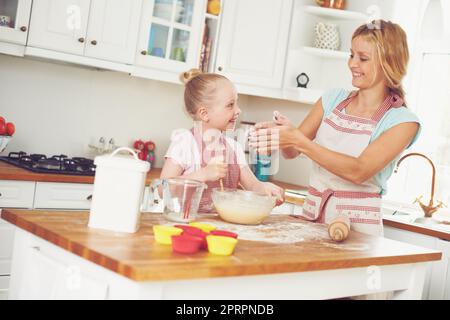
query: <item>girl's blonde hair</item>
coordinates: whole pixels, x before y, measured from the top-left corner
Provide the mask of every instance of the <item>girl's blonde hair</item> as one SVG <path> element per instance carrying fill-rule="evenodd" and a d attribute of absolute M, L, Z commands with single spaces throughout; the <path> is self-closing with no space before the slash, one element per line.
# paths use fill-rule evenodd
<path fill-rule="evenodd" d="M 192 69 L 186 72 L 185 72 L 180 75 L 180 80 L 185 84 L 184 99 L 186 109 L 188 113 L 192 116 L 194 116 L 200 106 L 207 106 L 209 102 L 214 99 L 217 88 L 217 82 L 220 80 L 225 80 L 229 81 L 227 78 L 221 75 L 212 73 L 203 73 L 197 69 Z"/>
<path fill-rule="evenodd" d="M 401 82 L 407 71 L 407 67 L 409 59 L 409 52 L 406 34 L 402 28 L 397 24 L 383 20 L 375 20 L 370 23 L 362 25 L 353 32 L 352 40 L 357 37 L 361 36 L 376 46 L 379 60 L 387 82 L 387 84 L 391 92 L 398 95 L 405 101 L 405 94 Z"/>

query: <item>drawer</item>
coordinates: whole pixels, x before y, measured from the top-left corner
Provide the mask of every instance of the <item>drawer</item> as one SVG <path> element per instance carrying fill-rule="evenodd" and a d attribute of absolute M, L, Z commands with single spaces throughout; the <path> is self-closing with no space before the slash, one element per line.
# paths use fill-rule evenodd
<path fill-rule="evenodd" d="M 85 210 L 90 208 L 91 202 L 90 198 L 93 192 L 93 185 L 91 184 L 54 183 L 38 182 L 36 184 L 36 190 L 34 204 L 34 209 L 74 209 Z"/>
<path fill-rule="evenodd" d="M 10 277 L 8 276 L 0 276 L 0 300 L 7 300 L 8 298 L 8 294 Z"/>
<path fill-rule="evenodd" d="M 6 223 L 0 223 L 0 276 L 8 275 L 10 274 L 13 245 L 15 228 L 12 225 L 5 222 Z M 0 288 L 1 290 L 1 285 Z"/>
<path fill-rule="evenodd" d="M 35 189 L 35 182 L 25 181 L 0 180 L 0 208 L 32 208 Z"/>

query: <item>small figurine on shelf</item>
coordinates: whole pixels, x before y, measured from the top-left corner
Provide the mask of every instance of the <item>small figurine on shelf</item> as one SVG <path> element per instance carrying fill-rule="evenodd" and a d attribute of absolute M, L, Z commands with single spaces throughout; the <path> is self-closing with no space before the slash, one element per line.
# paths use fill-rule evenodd
<path fill-rule="evenodd" d="M 152 141 L 146 141 L 145 144 L 144 150 L 145 150 L 147 154 L 146 157 L 146 162 L 147 160 L 150 164 L 150 168 L 154 168 L 153 167 L 155 160 L 155 143 Z"/>
<path fill-rule="evenodd" d="M 147 153 L 145 149 L 145 143 L 141 140 L 136 140 L 134 143 L 134 148 L 138 154 L 138 158 L 141 160 L 142 160 L 146 161 L 147 155 Z"/>
<path fill-rule="evenodd" d="M 220 13 L 221 8 L 221 4 L 220 0 L 208 0 L 207 9 L 207 13 L 212 14 L 218 16 Z"/>

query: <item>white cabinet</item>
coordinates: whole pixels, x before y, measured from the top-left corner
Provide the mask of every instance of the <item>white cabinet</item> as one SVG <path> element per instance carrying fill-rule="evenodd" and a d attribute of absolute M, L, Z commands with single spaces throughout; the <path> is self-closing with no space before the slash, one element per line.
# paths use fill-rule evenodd
<path fill-rule="evenodd" d="M 0 208 L 32 208 L 34 195 L 35 182 L 25 181 L 0 180 Z"/>
<path fill-rule="evenodd" d="M 9 285 L 10 277 L 8 276 L 0 276 L 0 300 L 7 300 L 8 298 Z"/>
<path fill-rule="evenodd" d="M 105 280 L 97 277 L 92 272 L 88 272 L 85 266 L 78 263 L 81 259 L 72 255 L 62 254 L 63 250 L 43 240 L 33 236 L 19 229 L 14 246 L 15 250 L 13 265 L 13 271 L 11 277 L 11 285 L 9 297 L 11 299 L 106 299 L 108 292 L 108 285 Z"/>
<path fill-rule="evenodd" d="M 91 204 L 91 200 L 93 189 L 93 184 L 52 183 L 41 182 L 36 182 L 36 190 L 34 204 L 34 209 L 89 209 Z"/>
<path fill-rule="evenodd" d="M 14 236 L 14 227 L 2 219 L 0 219 L 0 277 L 9 275 L 10 273 L 12 252 Z M 0 284 L 0 292 L 3 289 Z"/>
<path fill-rule="evenodd" d="M 257 86 L 258 87 L 277 88 L 281 89 L 282 85 L 292 8 L 292 0 L 248 0 L 244 1 L 236 0 L 227 0 L 224 4 L 216 62 L 215 72 L 221 73 L 237 84 Z"/>
<path fill-rule="evenodd" d="M 30 23 L 30 29 L 28 42 L 28 46 L 47 49 L 79 55 L 83 55 L 85 46 L 90 4 L 91 0 L 38 0 L 33 3 L 32 13 Z"/>
<path fill-rule="evenodd" d="M 89 23 L 85 55 L 90 57 L 132 64 L 134 60 L 136 43 L 138 36 L 139 20 L 142 4 L 141 0 L 130 0 L 126 1 L 120 0 L 95 0 L 91 2 L 91 8 L 89 18 Z"/>
<path fill-rule="evenodd" d="M 0 41 L 3 41 L 16 44 L 25 45 L 26 43 L 29 26 L 30 13 L 32 0 L 0 0 Z"/>
<path fill-rule="evenodd" d="M 430 290 L 430 299 L 439 299 L 450 300 L 450 242 L 443 240 L 438 240 L 437 243 L 436 249 L 442 252 L 442 261 L 433 264 L 432 271 Z"/>
<path fill-rule="evenodd" d="M 432 263 L 428 266 L 426 276 L 422 298 L 425 299 L 450 299 L 450 266 L 449 262 L 450 258 L 450 242 L 433 237 L 387 226 L 384 226 L 384 237 L 394 240 L 399 241 L 431 249 L 442 251 L 442 259 Z"/>
<path fill-rule="evenodd" d="M 40 0 L 34 1 L 31 18 L 28 45 L 34 47 L 110 61 L 131 64 L 133 63 L 139 23 L 139 18 L 142 0 L 131 0 L 127 1 L 111 0 Z"/>
<path fill-rule="evenodd" d="M 150 0 L 144 2 L 142 11 L 140 31 L 136 55 L 136 65 L 141 67 L 150 68 L 162 71 L 168 71 L 177 74 L 198 66 L 198 62 L 200 39 L 202 28 L 202 19 L 204 15 L 205 4 L 205 0 Z"/>

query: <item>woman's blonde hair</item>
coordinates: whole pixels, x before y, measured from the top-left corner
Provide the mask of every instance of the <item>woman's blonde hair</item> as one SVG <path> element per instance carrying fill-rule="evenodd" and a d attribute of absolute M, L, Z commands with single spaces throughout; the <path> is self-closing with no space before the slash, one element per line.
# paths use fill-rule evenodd
<path fill-rule="evenodd" d="M 406 34 L 402 28 L 397 24 L 383 20 L 375 20 L 370 23 L 365 24 L 356 29 L 352 36 L 352 40 L 357 37 L 361 36 L 375 45 L 377 49 L 378 58 L 387 81 L 387 84 L 391 92 L 398 95 L 404 100 L 405 94 L 401 82 L 407 71 L 407 67 L 409 59 L 409 52 Z"/>
<path fill-rule="evenodd" d="M 188 113 L 192 116 L 194 116 L 200 106 L 207 106 L 209 102 L 214 99 L 217 88 L 217 82 L 220 80 L 225 80 L 229 81 L 227 78 L 221 75 L 212 73 L 203 73 L 197 69 L 192 69 L 186 72 L 185 72 L 180 75 L 180 80 L 185 84 L 184 99 L 186 109 Z"/>

